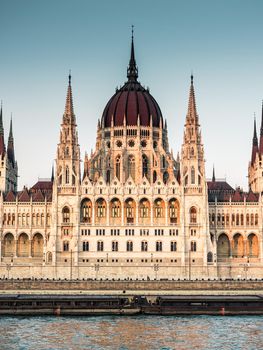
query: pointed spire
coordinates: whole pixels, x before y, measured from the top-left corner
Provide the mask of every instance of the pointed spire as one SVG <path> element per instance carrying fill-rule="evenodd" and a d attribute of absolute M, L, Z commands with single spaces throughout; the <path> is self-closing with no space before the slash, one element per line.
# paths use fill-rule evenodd
<path fill-rule="evenodd" d="M 191 80 L 189 96 L 188 109 L 187 118 L 191 120 L 190 121 L 195 123 L 196 125 L 198 122 L 198 116 L 196 106 L 195 96 L 193 80 L 193 74 L 191 74 Z"/>
<path fill-rule="evenodd" d="M 69 73 L 68 80 L 68 84 L 67 95 L 66 99 L 65 110 L 63 120 L 64 122 L 75 123 L 75 118 L 73 106 L 72 88 L 71 85 L 71 70 Z"/>
<path fill-rule="evenodd" d="M 261 116 L 261 121 L 260 136 L 259 152 L 262 156 L 263 152 L 263 102 L 262 100 Z"/>
<path fill-rule="evenodd" d="M 256 156 L 256 155 L 258 152 L 258 141 L 256 127 L 256 119 L 254 115 L 254 130 L 253 135 L 252 148 L 251 163 L 253 164 L 255 160 Z"/>
<path fill-rule="evenodd" d="M 15 163 L 14 146 L 13 129 L 12 124 L 12 115 L 11 113 L 10 126 L 8 142 L 7 152 L 9 161 L 13 164 L 13 167 Z"/>
<path fill-rule="evenodd" d="M 132 24 L 132 36 L 131 47 L 131 51 L 129 65 L 127 69 L 127 75 L 128 81 L 132 82 L 136 82 L 138 77 L 138 69 L 136 65 L 135 55 L 134 48 L 134 37 L 133 35 L 134 31 L 134 27 Z"/>
<path fill-rule="evenodd" d="M 212 182 L 215 182 L 216 181 L 215 174 L 215 168 L 213 164 L 213 169 Z"/>
<path fill-rule="evenodd" d="M 52 168 L 51 179 L 52 184 L 54 181 L 54 164 L 52 164 Z"/>
<path fill-rule="evenodd" d="M 0 153 L 1 155 L 5 154 L 5 150 L 4 135 L 3 121 L 2 108 L 2 100 L 1 102 L 0 119 Z"/>

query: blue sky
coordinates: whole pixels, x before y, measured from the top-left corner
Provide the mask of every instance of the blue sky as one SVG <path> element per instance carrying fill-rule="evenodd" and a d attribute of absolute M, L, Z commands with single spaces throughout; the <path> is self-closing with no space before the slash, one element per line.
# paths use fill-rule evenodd
<path fill-rule="evenodd" d="M 221 178 L 226 176 L 231 185 L 247 186 L 247 167 L 251 152 L 254 111 L 259 125 L 261 116 L 261 103 L 263 96 L 263 63 L 262 26 L 263 1 L 222 0 L 218 1 L 176 1 L 162 0 L 105 1 L 29 0 L 0 0 L 0 98 L 3 102 L 4 124 L 7 135 L 11 111 L 13 115 L 16 156 L 19 168 L 19 187 L 33 185 L 39 177 L 49 177 L 59 138 L 59 130 L 65 103 L 68 73 L 71 68 L 75 111 L 77 119 L 82 156 L 95 146 L 96 126 L 106 104 L 117 86 L 122 85 L 125 80 L 130 48 L 131 24 L 135 25 L 135 48 L 140 80 L 143 85 L 150 87 L 151 93 L 158 102 L 168 123 L 170 145 L 176 154 L 180 149 L 183 137 L 183 127 L 186 113 L 191 70 L 194 74 L 195 88 L 205 150 L 207 177 L 211 177 L 213 162 L 216 169 L 216 176 Z"/>

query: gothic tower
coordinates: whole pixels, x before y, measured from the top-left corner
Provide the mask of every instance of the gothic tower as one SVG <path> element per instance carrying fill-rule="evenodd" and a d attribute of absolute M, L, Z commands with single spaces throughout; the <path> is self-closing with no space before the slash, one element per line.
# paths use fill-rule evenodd
<path fill-rule="evenodd" d="M 60 141 L 57 147 L 56 168 L 56 172 L 53 184 L 53 207 L 52 230 L 53 234 L 49 242 L 53 255 L 52 259 L 53 263 L 60 262 L 62 263 L 68 260 L 68 253 L 75 262 L 77 261 L 77 245 L 76 245 L 78 234 L 79 201 L 80 179 L 80 152 L 78 140 L 76 120 L 73 107 L 73 103 L 71 81 L 71 75 L 69 75 L 69 80 L 66 101 L 65 110 L 63 116 L 60 133 Z"/>
<path fill-rule="evenodd" d="M 262 115 L 261 120 L 260 137 L 260 141 L 258 145 L 258 141 L 256 125 L 256 118 L 254 121 L 254 127 L 252 144 L 251 161 L 249 162 L 248 171 L 248 181 L 249 189 L 256 193 L 262 193 L 263 191 L 263 166 L 262 162 L 263 152 L 263 103 L 262 106 Z"/>
<path fill-rule="evenodd" d="M 188 110 L 186 118 L 184 133 L 184 141 L 182 146 L 181 159 L 181 171 L 183 191 L 184 201 L 185 243 L 185 261 L 186 265 L 196 264 L 207 265 L 207 254 L 213 250 L 209 232 L 208 209 L 208 204 L 207 187 L 205 173 L 204 149 L 202 143 L 199 119 L 197 112 L 193 80 L 193 76 L 191 76 L 191 81 L 189 97 Z"/>
<path fill-rule="evenodd" d="M 7 152 L 5 145 L 4 138 L 3 117 L 2 106 L 1 104 L 0 117 L 0 155 L 1 159 L 0 168 L 0 191 L 6 192 L 9 191 L 17 191 L 17 186 L 18 170 L 17 163 L 15 159 L 14 144 L 13 132 L 12 127 L 12 117 L 10 123 L 10 129 L 9 134 Z"/>

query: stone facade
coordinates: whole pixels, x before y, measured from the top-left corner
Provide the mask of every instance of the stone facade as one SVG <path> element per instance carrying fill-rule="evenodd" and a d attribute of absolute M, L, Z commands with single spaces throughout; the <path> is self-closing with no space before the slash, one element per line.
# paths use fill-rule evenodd
<path fill-rule="evenodd" d="M 217 181 L 214 175 L 211 181 L 206 181 L 204 153 L 196 105 L 193 80 L 191 75 L 188 109 L 186 117 L 181 154 L 175 159 L 169 148 L 167 123 L 163 119 L 159 106 L 148 90 L 143 88 L 138 81 L 138 71 L 135 60 L 133 39 L 132 38 L 131 56 L 127 72 L 128 80 L 109 101 L 98 124 L 96 146 L 90 156 L 85 155 L 83 175 L 80 166 L 81 160 L 73 102 L 70 76 L 57 153 L 55 170 L 50 181 L 39 181 L 31 188 L 17 191 L 17 165 L 15 161 L 12 129 L 7 153 L 2 139 L 2 168 L 0 178 L 1 193 L 0 204 L 0 277 L 68 278 L 138 279 L 255 278 L 262 278 L 262 213 L 261 184 L 253 186 L 261 161 L 261 154 L 253 140 L 252 161 L 249 172 L 250 190 L 247 194 L 232 187 L 224 181 Z M 4 135 L 0 124 L 0 136 Z"/>

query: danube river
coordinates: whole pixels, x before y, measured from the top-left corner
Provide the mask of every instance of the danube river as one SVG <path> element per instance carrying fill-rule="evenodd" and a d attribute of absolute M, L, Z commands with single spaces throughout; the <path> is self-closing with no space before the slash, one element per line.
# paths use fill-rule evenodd
<path fill-rule="evenodd" d="M 247 316 L 240 317 L 200 316 L 176 317 L 148 316 L 124 317 L 109 316 L 105 317 L 27 317 L 1 317 L 0 322 L 0 350 L 22 349 L 26 350 L 57 349 L 69 350 L 88 349 L 100 350 L 117 349 L 151 350 L 160 349 L 193 350 L 200 349 L 237 350 L 241 349 L 248 350 L 263 349 L 263 317 L 255 316 L 251 317 Z"/>

